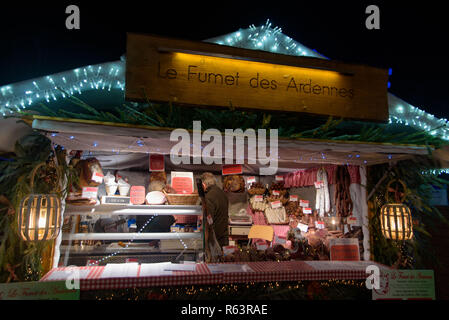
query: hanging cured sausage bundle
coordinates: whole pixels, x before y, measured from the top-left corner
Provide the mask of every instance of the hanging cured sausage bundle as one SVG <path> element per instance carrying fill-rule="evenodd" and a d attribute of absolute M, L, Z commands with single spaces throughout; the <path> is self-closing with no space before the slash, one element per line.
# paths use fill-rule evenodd
<path fill-rule="evenodd" d="M 336 170 L 336 182 L 334 200 L 334 204 L 335 202 L 337 216 L 346 217 L 351 215 L 353 207 L 353 205 L 350 194 L 350 176 L 348 170 L 346 166 L 338 166 Z"/>

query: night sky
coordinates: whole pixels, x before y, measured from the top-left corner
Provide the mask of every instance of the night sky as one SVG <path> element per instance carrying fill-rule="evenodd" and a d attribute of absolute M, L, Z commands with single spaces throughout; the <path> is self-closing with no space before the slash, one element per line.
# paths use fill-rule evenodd
<path fill-rule="evenodd" d="M 347 62 L 352 62 L 393 69 L 390 92 L 410 103 L 439 117 L 449 118 L 448 106 L 449 80 L 449 56 L 445 47 L 449 31 L 448 15 L 443 2 L 377 1 L 275 1 L 268 2 L 220 1 L 199 2 L 195 1 L 162 1 L 163 6 L 154 1 L 129 1 L 66 1 L 33 3 L 13 1 L 0 6 L 1 43 L 0 60 L 0 86 L 96 63 L 118 60 L 126 48 L 126 32 L 138 32 L 194 40 L 202 40 L 230 33 L 253 24 L 259 26 L 269 18 L 273 26 L 280 26 L 284 34 L 330 58 Z M 65 26 L 65 7 L 70 4 L 78 4 L 81 14 L 81 30 L 67 30 Z M 375 3 L 380 9 L 380 30 L 367 30 L 365 26 L 365 7 Z"/>

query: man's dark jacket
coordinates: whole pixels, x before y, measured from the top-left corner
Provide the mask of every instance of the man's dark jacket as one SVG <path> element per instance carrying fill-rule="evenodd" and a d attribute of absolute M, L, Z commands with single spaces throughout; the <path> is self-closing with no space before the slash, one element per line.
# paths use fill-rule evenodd
<path fill-rule="evenodd" d="M 222 246 L 228 246 L 228 199 L 224 191 L 215 185 L 213 185 L 207 189 L 205 197 L 208 214 L 210 214 L 213 220 L 213 227 L 218 243 Z"/>

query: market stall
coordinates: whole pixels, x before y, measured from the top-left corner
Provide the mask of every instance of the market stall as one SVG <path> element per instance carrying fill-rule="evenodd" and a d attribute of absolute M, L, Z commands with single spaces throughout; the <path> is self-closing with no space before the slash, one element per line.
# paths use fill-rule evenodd
<path fill-rule="evenodd" d="M 168 157 L 174 144 L 169 138 L 171 133 L 166 129 L 134 128 L 104 123 L 90 123 L 86 121 L 36 117 L 31 125 L 50 138 L 55 145 L 64 147 L 68 154 L 77 155 L 70 150 L 84 151 L 81 159 L 97 159 L 105 177 L 111 172 L 127 178 L 130 188 L 139 185 L 145 188 L 144 196 L 148 198 L 151 175 L 149 160 L 152 154 L 165 155 L 164 168 L 168 186 L 173 172 L 191 173 L 195 178 L 205 171 L 214 172 L 220 187 L 226 191 L 229 199 L 229 231 L 230 246 L 224 249 L 221 269 L 204 263 L 202 233 L 196 230 L 198 219 L 193 219 L 192 229 L 188 229 L 184 223 L 174 222 L 166 232 L 146 233 L 138 230 L 120 229 L 113 232 L 94 232 L 95 215 L 120 220 L 120 216 L 170 215 L 196 218 L 202 214 L 199 200 L 194 204 L 172 205 L 166 202 L 157 204 L 102 204 L 101 192 L 106 192 L 105 181 L 98 185 L 98 190 L 93 203 L 80 205 L 66 203 L 63 215 L 65 222 L 70 217 L 83 217 L 63 230 L 56 242 L 53 268 L 41 281 L 54 280 L 66 273 L 65 267 L 77 265 L 81 274 L 81 290 L 120 287 L 229 283 L 235 281 L 283 281 L 335 279 L 364 279 L 366 266 L 374 263 L 370 258 L 370 241 L 366 189 L 366 172 L 368 164 L 377 164 L 426 154 L 426 147 L 388 144 L 307 141 L 299 139 L 279 139 L 279 168 L 274 176 L 258 176 L 258 165 L 242 164 L 240 174 L 223 175 L 223 165 L 173 165 Z M 356 240 L 350 242 L 358 253 L 354 256 L 331 257 L 330 246 L 336 239 Z M 272 240 L 253 239 L 249 245 L 248 235 L 253 226 L 272 226 L 273 232 Z M 120 198 L 119 191 L 111 197 Z M 83 222 L 89 225 L 82 231 Z M 183 264 L 173 263 L 178 258 Z M 345 263 L 340 260 L 354 260 Z"/>

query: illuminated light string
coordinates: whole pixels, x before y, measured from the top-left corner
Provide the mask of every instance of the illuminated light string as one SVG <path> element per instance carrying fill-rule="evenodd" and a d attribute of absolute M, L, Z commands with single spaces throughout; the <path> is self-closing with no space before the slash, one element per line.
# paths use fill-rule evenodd
<path fill-rule="evenodd" d="M 125 91 L 125 59 L 123 55 L 119 61 L 110 62 L 78 68 L 64 72 L 0 87 L 0 112 L 3 116 L 12 115 L 30 106 L 44 102 L 49 102 L 68 98 L 58 87 L 72 95 L 81 94 L 85 91 L 97 90 L 106 95 L 115 90 Z M 265 24 L 257 27 L 253 24 L 246 29 L 241 29 L 235 32 L 218 37 L 205 40 L 207 42 L 230 46 L 297 56 L 305 56 L 324 59 L 329 59 L 315 50 L 303 45 L 282 33 L 282 29 L 278 27 L 272 27 L 272 23 L 268 19 Z M 433 115 L 411 105 L 388 92 L 389 118 L 388 123 L 392 125 L 398 124 L 412 127 L 419 130 L 424 130 L 432 135 L 437 136 L 445 140 L 449 140 L 448 119 L 439 119 Z M 389 76 L 393 71 L 389 69 Z"/>

